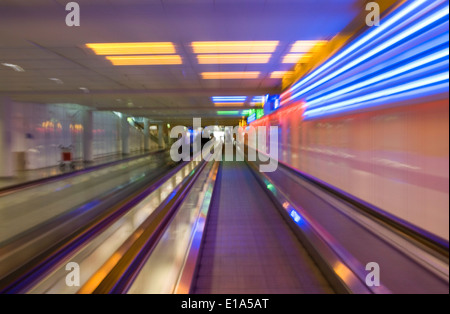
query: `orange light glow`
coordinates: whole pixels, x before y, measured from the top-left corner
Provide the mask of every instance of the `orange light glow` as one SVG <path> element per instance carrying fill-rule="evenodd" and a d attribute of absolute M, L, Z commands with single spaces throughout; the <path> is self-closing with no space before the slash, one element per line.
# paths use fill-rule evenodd
<path fill-rule="evenodd" d="M 203 79 L 256 79 L 260 77 L 261 72 L 205 72 L 201 73 Z"/>
<path fill-rule="evenodd" d="M 200 64 L 265 64 L 269 62 L 271 55 L 269 54 L 209 54 L 205 55 L 197 55 L 199 65 Z"/>
<path fill-rule="evenodd" d="M 279 41 L 218 41 L 216 42 L 192 42 L 193 52 L 197 54 L 205 54 L 228 53 L 273 53 L 279 45 Z"/>
<path fill-rule="evenodd" d="M 309 52 L 314 48 L 319 48 L 324 46 L 327 42 L 325 41 L 297 41 L 297 42 L 293 44 L 290 53 L 304 53 Z"/>
<path fill-rule="evenodd" d="M 172 54 L 176 53 L 176 50 L 174 44 L 170 42 L 164 42 L 148 43 L 142 42 L 144 43 L 90 43 L 85 45 L 94 51 L 98 55 L 138 55 L 161 54 Z"/>
<path fill-rule="evenodd" d="M 243 102 L 237 102 L 233 103 L 229 102 L 231 103 L 215 103 L 213 104 L 217 107 L 231 107 L 244 106 L 245 103 Z"/>
<path fill-rule="evenodd" d="M 296 64 L 302 59 L 306 60 L 305 61 L 311 57 L 310 55 L 306 54 L 288 54 L 283 58 L 282 63 L 285 64 Z"/>
<path fill-rule="evenodd" d="M 95 290 L 109 273 L 117 264 L 123 256 L 122 254 L 116 252 L 112 256 L 90 279 L 83 285 L 77 293 L 78 294 L 92 294 Z"/>
<path fill-rule="evenodd" d="M 106 59 L 110 61 L 114 66 L 130 66 L 151 65 L 177 65 L 182 64 L 182 58 L 178 55 L 157 55 L 155 56 L 107 56 Z"/>
<path fill-rule="evenodd" d="M 272 71 L 270 78 L 275 79 L 281 79 L 285 77 L 293 77 L 291 76 L 295 73 L 291 71 L 274 71 L 273 73 Z"/>

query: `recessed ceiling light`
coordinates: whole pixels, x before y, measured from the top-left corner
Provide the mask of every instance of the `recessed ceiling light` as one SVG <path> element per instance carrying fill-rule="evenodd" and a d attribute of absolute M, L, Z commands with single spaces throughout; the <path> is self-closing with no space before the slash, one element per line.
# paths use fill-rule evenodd
<path fill-rule="evenodd" d="M 264 96 L 257 96 L 253 97 L 250 104 L 253 106 L 260 105 L 264 104 L 266 97 Z"/>
<path fill-rule="evenodd" d="M 84 87 L 80 87 L 79 89 L 83 91 L 85 93 L 89 93 L 90 92 L 88 88 Z"/>
<path fill-rule="evenodd" d="M 275 79 L 281 79 L 285 77 L 286 76 L 292 76 L 293 74 L 293 72 L 291 71 L 274 71 L 273 73 L 272 71 L 270 78 Z"/>
<path fill-rule="evenodd" d="M 209 79 L 207 80 L 214 79 L 256 79 L 260 77 L 261 72 L 204 72 L 202 73 L 201 74 L 203 79 Z"/>
<path fill-rule="evenodd" d="M 182 58 L 178 55 L 156 55 L 154 56 L 107 56 L 106 59 L 110 61 L 114 66 L 129 66 L 150 65 L 177 65 L 182 64 Z"/>
<path fill-rule="evenodd" d="M 283 58 L 282 63 L 285 64 L 296 64 L 302 59 L 306 59 L 310 58 L 310 55 L 306 54 L 288 54 Z"/>
<path fill-rule="evenodd" d="M 60 85 L 64 84 L 62 80 L 58 78 L 50 78 L 48 79 L 54 82 L 59 85 Z"/>
<path fill-rule="evenodd" d="M 305 53 L 310 51 L 314 48 L 317 48 L 322 47 L 328 42 L 326 41 L 297 41 L 297 42 L 293 44 L 291 49 L 290 52 L 293 53 Z"/>
<path fill-rule="evenodd" d="M 3 66 L 8 67 L 12 69 L 17 72 L 25 72 L 25 70 L 21 67 L 18 65 L 13 64 L 9 63 L 2 63 Z"/>
<path fill-rule="evenodd" d="M 240 115 L 240 111 L 217 111 L 217 114 L 220 115 Z"/>
<path fill-rule="evenodd" d="M 273 53 L 279 45 L 279 41 L 209 41 L 205 42 L 192 42 L 191 46 L 192 46 L 194 53 L 199 54 L 231 53 Z"/>
<path fill-rule="evenodd" d="M 213 96 L 212 98 L 213 102 L 244 102 L 247 100 L 247 96 Z"/>
<path fill-rule="evenodd" d="M 145 42 L 141 43 L 89 43 L 85 45 L 94 51 L 98 55 L 137 55 L 160 54 L 172 54 L 176 53 L 175 45 L 170 42 Z"/>
<path fill-rule="evenodd" d="M 204 55 L 197 55 L 198 63 L 201 64 L 267 64 L 272 56 L 271 54 L 206 54 Z"/>
<path fill-rule="evenodd" d="M 244 106 L 245 103 L 243 102 L 226 102 L 222 103 L 214 103 L 214 106 L 219 107 L 235 107 Z"/>

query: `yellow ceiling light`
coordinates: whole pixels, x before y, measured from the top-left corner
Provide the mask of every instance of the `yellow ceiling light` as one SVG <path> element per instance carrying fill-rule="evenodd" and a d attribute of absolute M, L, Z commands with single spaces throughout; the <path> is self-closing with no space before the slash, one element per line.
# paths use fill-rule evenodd
<path fill-rule="evenodd" d="M 290 53 L 304 53 L 309 52 L 314 49 L 322 47 L 328 42 L 324 41 L 298 41 L 293 44 L 293 45 L 290 51 Z"/>
<path fill-rule="evenodd" d="M 216 42 L 210 41 L 206 42 L 192 42 L 191 46 L 192 46 L 194 53 L 199 54 L 205 54 L 228 53 L 273 53 L 279 45 L 279 41 L 218 41 Z"/>
<path fill-rule="evenodd" d="M 260 77 L 261 72 L 205 72 L 201 73 L 203 79 L 211 80 L 212 79 L 256 79 Z"/>
<path fill-rule="evenodd" d="M 275 79 L 281 79 L 287 76 L 291 77 L 293 74 L 293 72 L 291 71 L 274 71 L 273 73 L 272 71 L 270 78 Z"/>
<path fill-rule="evenodd" d="M 311 57 L 310 55 L 306 54 L 288 54 L 283 58 L 282 63 L 285 64 L 296 64 L 302 59 L 306 60 L 305 61 Z"/>
<path fill-rule="evenodd" d="M 131 66 L 152 65 L 178 65 L 182 64 L 182 58 L 178 55 L 155 55 L 153 56 L 107 56 L 106 59 L 110 61 L 114 66 Z"/>
<path fill-rule="evenodd" d="M 219 107 L 237 107 L 244 106 L 245 103 L 243 102 L 229 102 L 225 103 L 214 103 L 214 106 Z"/>
<path fill-rule="evenodd" d="M 152 43 L 148 42 L 144 43 L 89 43 L 85 45 L 94 51 L 98 55 L 139 55 L 162 54 L 175 54 L 176 52 L 175 45 L 170 42 L 156 42 Z"/>
<path fill-rule="evenodd" d="M 203 55 L 197 55 L 199 65 L 200 64 L 264 64 L 268 63 L 272 55 L 270 54 L 207 54 Z"/>

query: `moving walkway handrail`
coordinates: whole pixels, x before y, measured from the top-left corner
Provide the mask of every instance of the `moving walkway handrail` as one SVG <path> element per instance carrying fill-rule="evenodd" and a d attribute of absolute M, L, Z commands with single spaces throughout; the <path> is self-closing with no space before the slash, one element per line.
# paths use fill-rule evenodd
<path fill-rule="evenodd" d="M 169 150 L 167 149 L 162 149 L 153 151 L 138 155 L 100 164 L 94 166 L 90 166 L 83 169 L 60 174 L 43 178 L 25 182 L 1 188 L 0 189 L 0 197 L 22 190 L 42 185 L 51 183 L 56 181 L 73 177 L 88 173 L 127 162 L 151 156 L 160 154 Z"/>
<path fill-rule="evenodd" d="M 94 293 L 95 294 L 119 294 L 126 293 L 130 287 L 161 238 L 185 198 L 198 177 L 208 162 L 203 160 L 182 182 L 160 206 L 153 212 L 104 265 L 96 274 L 107 274 L 103 277 L 94 275 L 79 291 L 80 294 Z M 111 270 L 112 263 L 114 265 Z"/>
<path fill-rule="evenodd" d="M 82 228 L 70 235 L 15 271 L 3 278 L 0 282 L 0 293 L 23 293 L 47 274 L 58 266 L 65 257 L 82 247 L 86 243 L 115 222 L 137 204 L 163 185 L 166 181 L 172 177 L 189 162 L 182 162 L 174 168 L 152 180 L 150 187 L 148 184 L 132 194 L 124 200 L 111 207 L 105 212 L 98 210 L 102 212 Z M 57 225 L 66 221 L 75 215 L 79 212 L 72 212 L 65 215 L 61 215 L 51 222 L 52 225 Z M 14 247 L 18 243 L 10 243 L 8 247 L 1 249 L 6 252 Z M 33 232 L 39 232 L 38 229 Z"/>

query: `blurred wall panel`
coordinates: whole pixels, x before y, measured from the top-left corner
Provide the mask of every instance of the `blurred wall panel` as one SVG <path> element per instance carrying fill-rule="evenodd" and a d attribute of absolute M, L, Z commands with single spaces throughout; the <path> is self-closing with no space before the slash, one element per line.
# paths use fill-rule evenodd
<path fill-rule="evenodd" d="M 380 208 L 425 230 L 429 231 L 447 240 L 449 239 L 449 108 L 447 99 L 408 106 L 404 106 L 330 118 L 301 121 L 301 113 L 297 112 L 300 106 L 291 106 L 281 109 L 264 120 L 273 125 L 279 125 L 284 138 L 279 143 L 280 160 L 298 169 L 330 184 Z"/>

